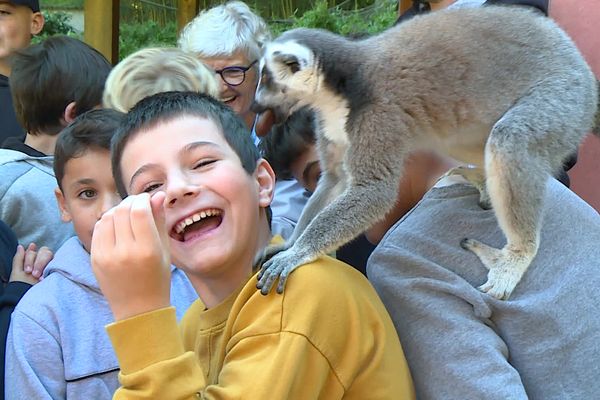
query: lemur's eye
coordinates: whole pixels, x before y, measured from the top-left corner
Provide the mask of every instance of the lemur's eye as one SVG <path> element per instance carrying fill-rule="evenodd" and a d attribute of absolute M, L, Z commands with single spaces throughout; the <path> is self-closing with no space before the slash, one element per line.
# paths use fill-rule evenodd
<path fill-rule="evenodd" d="M 294 73 L 298 72 L 300 69 L 299 64 L 297 60 L 290 60 L 285 63 L 288 68 L 290 68 L 291 72 Z"/>

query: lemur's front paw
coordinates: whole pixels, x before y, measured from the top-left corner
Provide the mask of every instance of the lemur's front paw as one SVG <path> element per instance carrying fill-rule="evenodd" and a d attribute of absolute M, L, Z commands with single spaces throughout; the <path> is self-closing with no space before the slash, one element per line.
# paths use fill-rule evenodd
<path fill-rule="evenodd" d="M 281 243 L 279 244 L 269 245 L 256 255 L 254 262 L 254 269 L 261 268 L 263 264 L 269 260 L 275 255 L 282 251 L 287 249 L 292 246 L 287 243 Z"/>
<path fill-rule="evenodd" d="M 284 251 L 279 252 L 263 263 L 258 278 L 257 288 L 261 290 L 261 294 L 266 295 L 270 292 L 277 278 L 279 278 L 279 282 L 277 288 L 277 293 L 283 293 L 287 279 L 290 273 L 298 267 L 313 260 L 307 257 L 303 257 L 297 254 L 293 247 Z"/>

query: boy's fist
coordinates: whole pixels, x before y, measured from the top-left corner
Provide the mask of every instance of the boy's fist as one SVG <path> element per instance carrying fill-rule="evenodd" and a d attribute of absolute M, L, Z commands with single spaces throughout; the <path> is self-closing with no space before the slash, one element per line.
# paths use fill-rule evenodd
<path fill-rule="evenodd" d="M 104 295 L 107 299 L 116 320 L 128 318 L 139 314 L 170 306 L 170 262 L 167 231 L 165 226 L 163 205 L 165 197 L 164 192 L 157 192 L 151 197 L 146 193 L 129 196 L 118 205 L 104 214 L 96 224 L 93 235 L 91 249 L 92 267 Z"/>

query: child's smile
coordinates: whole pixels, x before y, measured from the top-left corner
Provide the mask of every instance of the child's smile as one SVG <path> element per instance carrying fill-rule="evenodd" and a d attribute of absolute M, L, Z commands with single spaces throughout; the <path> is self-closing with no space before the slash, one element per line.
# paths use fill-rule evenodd
<path fill-rule="evenodd" d="M 121 164 L 124 182 L 129 194 L 165 192 L 166 196 L 164 203 L 166 229 L 170 239 L 170 250 L 172 263 L 184 270 L 194 283 L 194 277 L 204 283 L 208 278 L 225 275 L 232 275 L 232 269 L 237 270 L 236 276 L 250 273 L 254 257 L 259 246 L 256 230 L 260 219 L 261 209 L 271 201 L 261 198 L 261 186 L 256 173 L 250 174 L 243 167 L 239 157 L 230 146 L 218 127 L 210 120 L 200 117 L 182 116 L 175 119 L 165 121 L 135 134 L 124 149 Z"/>

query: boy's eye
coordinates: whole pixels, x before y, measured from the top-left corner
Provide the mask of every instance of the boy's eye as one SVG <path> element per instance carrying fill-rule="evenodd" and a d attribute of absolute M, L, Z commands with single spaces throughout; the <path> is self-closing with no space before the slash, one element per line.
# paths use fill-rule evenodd
<path fill-rule="evenodd" d="M 88 189 L 81 191 L 78 196 L 79 198 L 86 199 L 90 199 L 95 197 L 96 193 L 96 191 L 91 189 Z"/>
<path fill-rule="evenodd" d="M 161 185 L 162 184 L 156 183 L 152 184 L 151 184 L 143 188 L 142 192 L 145 193 L 151 193 L 158 189 Z"/>
<path fill-rule="evenodd" d="M 213 159 L 209 159 L 207 160 L 202 160 L 195 164 L 193 168 L 194 169 L 196 169 L 204 167 L 209 165 L 217 161 L 218 160 Z"/>

